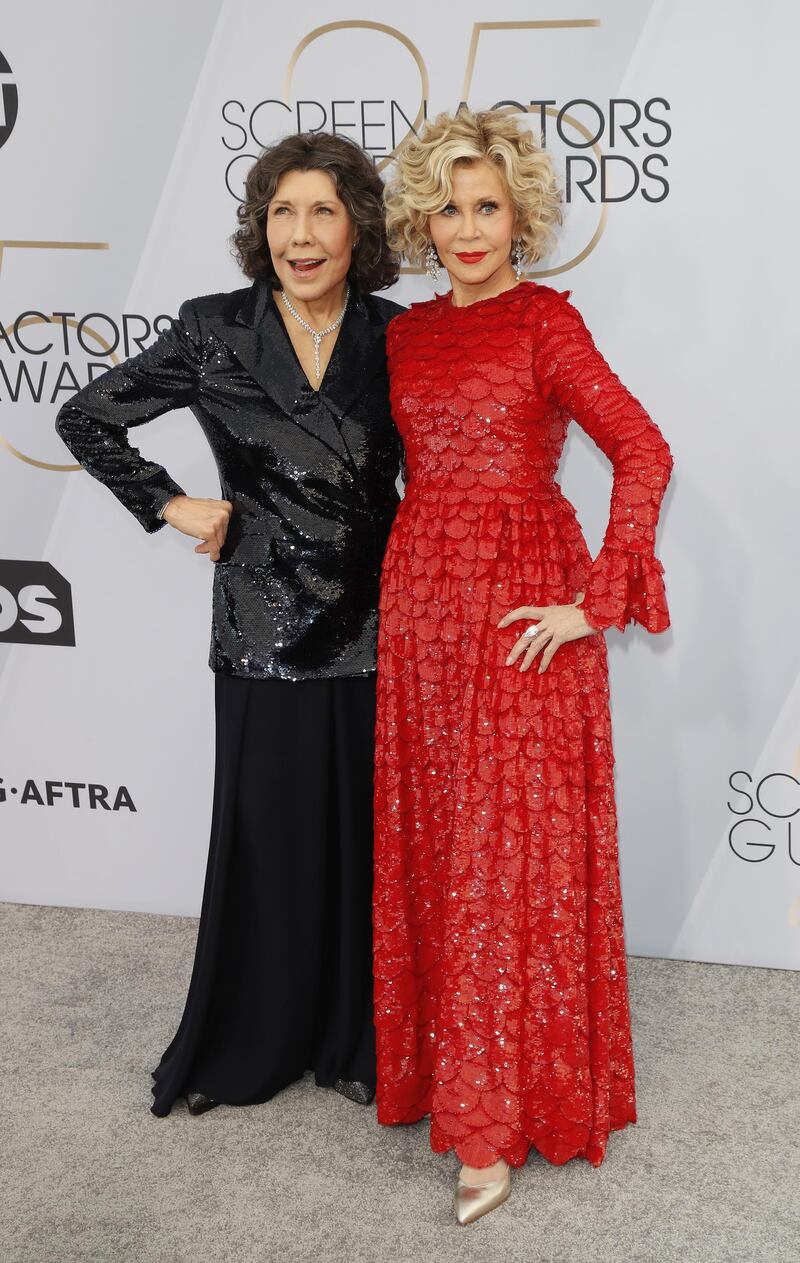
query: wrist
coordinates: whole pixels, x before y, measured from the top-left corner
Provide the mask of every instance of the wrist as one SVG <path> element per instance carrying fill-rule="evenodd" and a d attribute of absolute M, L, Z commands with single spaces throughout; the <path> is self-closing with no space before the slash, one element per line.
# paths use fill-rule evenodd
<path fill-rule="evenodd" d="M 170 524 L 171 515 L 170 510 L 172 510 L 175 503 L 180 497 L 178 495 L 174 495 L 167 500 L 158 512 L 157 516 L 162 520 Z"/>

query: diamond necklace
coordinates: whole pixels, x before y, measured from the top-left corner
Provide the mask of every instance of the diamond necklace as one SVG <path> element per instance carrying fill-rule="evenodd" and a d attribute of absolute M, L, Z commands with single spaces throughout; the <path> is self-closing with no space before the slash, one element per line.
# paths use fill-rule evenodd
<path fill-rule="evenodd" d="M 284 290 L 279 291 L 284 304 L 289 312 L 305 331 L 311 334 L 314 342 L 314 358 L 316 379 L 319 380 L 321 375 L 320 360 L 320 345 L 323 338 L 338 328 L 342 324 L 347 307 L 350 291 L 347 284 L 345 294 L 344 303 L 341 313 L 333 323 L 321 331 L 315 330 L 298 312 L 288 298 Z"/>

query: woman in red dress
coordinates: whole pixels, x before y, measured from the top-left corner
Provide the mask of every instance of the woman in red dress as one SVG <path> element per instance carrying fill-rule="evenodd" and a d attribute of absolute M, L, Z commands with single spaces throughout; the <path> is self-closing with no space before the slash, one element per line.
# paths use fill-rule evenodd
<path fill-rule="evenodd" d="M 598 1167 L 610 1132 L 635 1121 L 635 1094 L 618 860 L 605 630 L 635 621 L 656 633 L 670 625 L 660 565 L 653 552 L 657 517 L 672 464 L 668 446 L 641 405 L 612 372 L 566 293 L 518 279 L 526 261 L 540 258 L 560 211 L 550 159 L 507 113 L 439 115 L 401 154 L 386 196 L 392 248 L 448 272 L 452 292 L 413 306 L 390 323 L 387 340 L 393 414 L 405 443 L 407 486 L 389 540 L 382 576 L 376 769 L 375 959 L 379 1121 L 408 1124 L 430 1114 L 433 1150 L 454 1150 L 462 1164 L 454 1201 L 459 1222 L 469 1223 L 507 1198 L 511 1167 L 523 1165 L 531 1146 L 555 1165 L 581 1155 Z M 602 549 L 593 563 L 572 507 L 554 480 L 569 424 L 574 418 L 613 463 L 610 518 Z"/>

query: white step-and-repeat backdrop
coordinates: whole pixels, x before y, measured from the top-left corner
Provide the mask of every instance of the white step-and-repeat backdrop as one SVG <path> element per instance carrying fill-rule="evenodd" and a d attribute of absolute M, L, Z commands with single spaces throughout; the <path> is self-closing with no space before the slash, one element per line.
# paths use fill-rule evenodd
<path fill-rule="evenodd" d="M 792 150 L 799 12 L 792 0 L 591 0 L 519 0 L 369 5 L 367 19 L 335 0 L 292 6 L 253 0 L 145 0 L 109 11 L 97 0 L 9 8 L 0 41 L 0 898 L 29 902 L 188 913 L 199 910 L 211 804 L 213 692 L 208 668 L 211 564 L 174 531 L 148 537 L 105 490 L 75 468 L 52 428 L 55 412 L 78 386 L 147 343 L 184 298 L 242 284 L 227 247 L 244 174 L 261 147 L 294 130 L 335 129 L 362 142 L 383 170 L 409 129 L 441 109 L 514 103 L 553 149 L 567 193 L 567 222 L 558 250 L 539 275 L 572 293 L 607 358 L 664 429 L 677 460 L 659 535 L 673 618 L 673 630 L 655 639 L 636 629 L 609 633 L 628 947 L 633 953 L 800 968 L 800 597 L 796 575 L 796 498 L 800 457 L 794 383 L 798 341 L 797 165 Z M 195 495 L 219 495 L 215 470 L 199 429 L 185 412 L 138 430 L 141 445 Z M 578 430 L 569 440 L 561 478 L 596 548 L 607 514 L 611 472 Z M 406 272 L 392 295 L 403 303 L 430 295 L 428 278 Z"/>

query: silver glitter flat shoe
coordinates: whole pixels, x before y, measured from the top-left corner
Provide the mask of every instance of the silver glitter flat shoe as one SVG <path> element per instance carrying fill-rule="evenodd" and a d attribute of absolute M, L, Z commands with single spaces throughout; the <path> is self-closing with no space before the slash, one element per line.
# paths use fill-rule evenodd
<path fill-rule="evenodd" d="M 348 1099 L 363 1105 L 369 1105 L 375 1098 L 375 1088 L 360 1081 L 350 1081 L 339 1079 L 334 1083 L 334 1090 Z"/>
<path fill-rule="evenodd" d="M 189 1113 L 195 1116 L 201 1115 L 211 1109 L 216 1107 L 218 1103 L 203 1093 L 195 1092 L 186 1092 L 185 1097 Z"/>
<path fill-rule="evenodd" d="M 467 1225 L 495 1209 L 508 1199 L 511 1191 L 510 1167 L 502 1178 L 482 1186 L 467 1185 L 458 1179 L 454 1196 L 454 1208 L 459 1225 Z"/>

